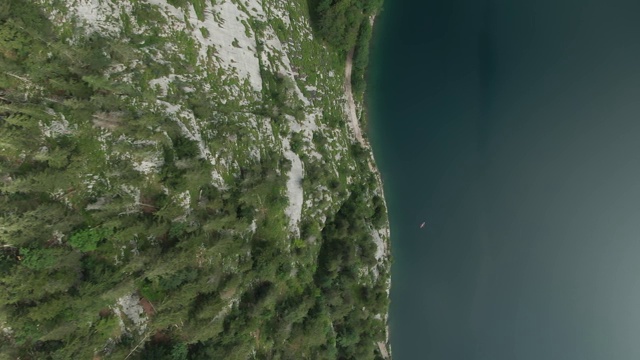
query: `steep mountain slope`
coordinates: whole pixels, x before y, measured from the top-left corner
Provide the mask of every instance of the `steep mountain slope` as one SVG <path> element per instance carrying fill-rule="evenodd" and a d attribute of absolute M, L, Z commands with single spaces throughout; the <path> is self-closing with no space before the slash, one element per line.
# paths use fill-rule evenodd
<path fill-rule="evenodd" d="M 367 144 L 358 140 L 345 88 L 345 52 L 328 45 L 312 32 L 306 0 L 11 0 L 0 5 L 0 336 L 0 351 L 6 358 L 221 359 L 269 358 L 274 359 L 386 358 L 386 317 L 389 283 L 388 228 L 381 186 Z"/>

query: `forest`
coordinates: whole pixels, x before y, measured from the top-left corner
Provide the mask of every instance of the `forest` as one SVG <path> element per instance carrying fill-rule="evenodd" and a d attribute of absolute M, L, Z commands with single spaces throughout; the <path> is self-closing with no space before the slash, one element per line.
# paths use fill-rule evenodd
<path fill-rule="evenodd" d="M 337 51 L 346 54 L 353 52 L 353 66 L 352 83 L 354 93 L 359 96 L 363 95 L 365 88 L 365 75 L 369 57 L 369 47 L 372 35 L 372 23 L 375 17 L 382 9 L 383 0 L 309 0 L 309 5 L 312 10 L 311 15 L 312 22 L 318 35 Z"/>
<path fill-rule="evenodd" d="M 163 114 L 140 110 L 139 102 L 155 95 L 104 76 L 115 62 L 132 61 L 138 54 L 134 42 L 92 35 L 70 45 L 38 7 L 24 0 L 10 0 L 0 3 L 0 358 L 14 359 L 270 359 L 381 359 L 376 343 L 385 339 L 377 314 L 386 314 L 388 301 L 385 282 L 363 283 L 358 269 L 376 267 L 371 231 L 386 225 L 384 202 L 375 192 L 377 183 L 365 165 L 357 171 L 366 175 L 347 185 L 320 168 L 308 181 L 314 186 L 326 185 L 344 197 L 324 223 L 304 219 L 299 237 L 287 233 L 285 184 L 290 162 L 275 150 L 241 169 L 226 190 L 212 185 L 210 164 L 199 155 L 199 144 L 183 135 L 180 128 Z M 364 51 L 370 30 L 367 19 L 380 5 L 379 1 L 322 1 L 317 7 L 320 31 L 339 50 L 346 51 L 359 44 L 356 54 Z M 158 172 L 148 177 L 105 149 L 100 139 L 108 132 L 112 139 L 138 139 L 107 144 L 121 154 L 140 154 L 150 139 L 157 143 L 162 162 Z M 285 113 L 301 110 L 287 108 L 281 85 L 276 77 L 266 99 L 269 111 L 257 108 L 254 112 L 271 118 L 275 128 Z M 221 110 L 196 95 L 183 95 L 198 120 L 214 121 L 208 116 Z M 356 145 L 349 151 L 358 164 L 366 164 L 366 153 Z M 389 277 L 385 267 L 378 266 L 380 279 Z M 171 194 L 194 194 L 183 201 Z M 176 7 L 190 2 L 175 0 Z M 255 223 L 255 232 L 245 231 Z M 185 212 L 185 200 L 191 207 Z"/>

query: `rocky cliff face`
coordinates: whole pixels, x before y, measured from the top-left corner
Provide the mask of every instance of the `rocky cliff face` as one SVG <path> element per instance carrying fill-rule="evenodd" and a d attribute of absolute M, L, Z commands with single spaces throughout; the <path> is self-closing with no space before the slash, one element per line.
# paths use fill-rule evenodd
<path fill-rule="evenodd" d="M 1 109 L 2 209 L 1 323 L 4 337 L 0 350 L 15 356 L 25 353 L 51 354 L 52 358 L 214 358 L 386 358 L 386 315 L 389 282 L 388 227 L 381 187 L 369 150 L 356 125 L 363 106 L 353 103 L 343 55 L 314 38 L 306 0 L 47 0 L 11 1 L 0 10 Z"/>

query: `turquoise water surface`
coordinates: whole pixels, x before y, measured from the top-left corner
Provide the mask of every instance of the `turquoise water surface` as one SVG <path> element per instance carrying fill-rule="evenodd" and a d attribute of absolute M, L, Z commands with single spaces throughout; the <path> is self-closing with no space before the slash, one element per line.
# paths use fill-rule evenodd
<path fill-rule="evenodd" d="M 394 359 L 475 360 L 577 360 L 640 359 L 640 94 L 640 1 L 554 0 L 524 1 L 492 0 L 388 0 L 377 22 L 369 84 L 370 132 L 378 164 L 382 172 L 391 219 L 393 259 L 390 323 Z"/>

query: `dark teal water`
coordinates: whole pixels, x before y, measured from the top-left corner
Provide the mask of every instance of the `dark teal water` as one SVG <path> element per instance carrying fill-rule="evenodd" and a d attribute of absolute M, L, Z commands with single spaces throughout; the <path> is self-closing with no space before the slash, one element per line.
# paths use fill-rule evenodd
<path fill-rule="evenodd" d="M 391 218 L 393 259 L 390 322 L 394 359 L 473 360 L 613 360 L 640 359 L 640 20 L 640 1 L 492 0 L 387 0 L 384 13 L 377 21 L 369 86 L 370 134 L 383 176 Z"/>

